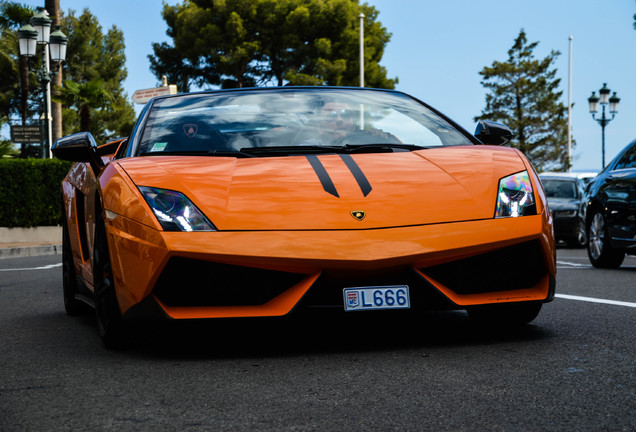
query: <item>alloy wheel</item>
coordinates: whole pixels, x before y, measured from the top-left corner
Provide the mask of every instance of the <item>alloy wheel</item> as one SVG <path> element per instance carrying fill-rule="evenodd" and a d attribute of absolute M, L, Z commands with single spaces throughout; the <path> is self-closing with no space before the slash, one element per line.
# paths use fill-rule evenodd
<path fill-rule="evenodd" d="M 591 257 L 597 260 L 600 259 L 601 255 L 603 251 L 603 247 L 605 239 L 605 225 L 603 215 L 599 212 L 593 216 L 592 221 L 590 225 L 589 234 L 589 250 Z"/>

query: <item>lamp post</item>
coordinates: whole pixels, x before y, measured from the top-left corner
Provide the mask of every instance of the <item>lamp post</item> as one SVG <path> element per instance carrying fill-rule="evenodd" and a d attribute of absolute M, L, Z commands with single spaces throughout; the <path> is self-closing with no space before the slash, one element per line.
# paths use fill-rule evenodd
<path fill-rule="evenodd" d="M 50 30 L 52 21 L 44 8 L 39 8 L 37 14 L 31 18 L 30 23 L 22 27 L 18 31 L 20 55 L 30 59 L 36 56 L 36 45 L 42 45 L 42 65 L 35 73 L 41 85 L 44 99 L 42 109 L 42 158 L 50 157 L 51 133 L 51 116 L 50 81 L 57 73 L 61 67 L 61 63 L 65 61 L 68 39 L 58 27 L 52 34 Z M 57 63 L 57 68 L 51 72 L 50 61 Z"/>
<path fill-rule="evenodd" d="M 359 34 L 359 59 L 360 65 L 359 69 L 360 83 L 360 87 L 365 87 L 364 70 L 364 21 L 365 15 L 361 12 L 359 15 L 359 27 L 360 25 Z M 359 129 L 364 131 L 364 105 L 360 103 Z"/>
<path fill-rule="evenodd" d="M 601 126 L 602 130 L 602 168 L 605 169 L 605 128 L 614 118 L 617 113 L 620 100 L 615 91 L 611 97 L 609 95 L 611 91 L 605 82 L 599 92 L 600 97 L 596 95 L 594 90 L 588 100 L 589 106 L 589 110 L 592 115 L 593 119 L 597 121 Z M 596 118 L 599 102 L 602 107 L 602 113 L 600 118 Z M 609 103 L 609 113 L 613 116 L 610 118 L 606 116 L 606 107 Z"/>
<path fill-rule="evenodd" d="M 365 15 L 361 12 L 359 15 L 360 28 L 359 31 L 359 45 L 360 67 L 360 87 L 365 87 L 364 80 L 364 21 Z"/>
<path fill-rule="evenodd" d="M 571 120 L 572 118 L 572 102 L 571 98 L 572 90 L 572 47 L 573 37 L 571 34 L 569 37 L 569 51 L 568 74 L 568 115 L 567 138 L 567 171 L 571 172 L 572 159 L 571 154 L 572 144 L 571 146 L 572 130 Z"/>

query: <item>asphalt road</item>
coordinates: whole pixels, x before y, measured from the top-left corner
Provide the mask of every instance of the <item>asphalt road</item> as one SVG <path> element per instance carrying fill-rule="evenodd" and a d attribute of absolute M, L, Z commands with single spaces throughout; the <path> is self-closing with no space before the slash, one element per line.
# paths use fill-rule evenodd
<path fill-rule="evenodd" d="M 314 316 L 292 321 L 241 321 L 148 325 L 138 331 L 134 347 L 122 352 L 107 351 L 97 338 L 93 316 L 70 318 L 62 311 L 60 255 L 0 260 L 0 431 L 109 430 L 197 431 L 202 430 L 307 430 L 564 431 L 636 431 L 636 257 L 629 257 L 621 269 L 605 271 L 591 268 L 583 250 L 558 249 L 557 299 L 546 305 L 537 320 L 519 331 L 486 332 L 475 327 L 463 312 L 447 312 L 404 317 L 361 312 L 351 316 Z"/>

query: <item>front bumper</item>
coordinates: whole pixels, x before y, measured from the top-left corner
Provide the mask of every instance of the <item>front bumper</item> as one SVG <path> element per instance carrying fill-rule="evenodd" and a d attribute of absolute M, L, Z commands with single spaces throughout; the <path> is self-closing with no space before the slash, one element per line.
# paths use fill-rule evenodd
<path fill-rule="evenodd" d="M 302 231 L 161 232 L 121 217 L 109 222 L 108 229 L 117 295 L 122 312 L 134 314 L 136 305 L 154 303 L 153 307 L 169 317 L 178 319 L 195 318 L 282 316 L 302 306 L 341 306 L 343 287 L 382 283 L 390 284 L 407 282 L 415 294 L 413 307 L 460 308 L 476 305 L 518 301 L 550 301 L 554 295 L 554 281 L 556 270 L 554 243 L 551 226 L 543 215 L 516 218 L 483 220 L 432 225 L 362 230 Z"/>
<path fill-rule="evenodd" d="M 572 215 L 571 212 L 553 211 L 553 218 L 555 237 L 557 240 L 564 239 L 570 239 L 578 237 L 579 225 L 579 218 L 577 214 Z"/>

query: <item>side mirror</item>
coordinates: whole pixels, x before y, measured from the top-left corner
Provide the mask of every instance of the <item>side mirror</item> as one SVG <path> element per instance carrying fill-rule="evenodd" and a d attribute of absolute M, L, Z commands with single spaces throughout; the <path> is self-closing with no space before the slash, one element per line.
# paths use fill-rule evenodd
<path fill-rule="evenodd" d="M 492 121 L 486 120 L 480 120 L 475 131 L 475 137 L 479 139 L 483 143 L 489 145 L 503 145 L 507 143 L 512 139 L 513 135 L 510 129 L 506 125 Z"/>
<path fill-rule="evenodd" d="M 54 156 L 60 159 L 75 162 L 86 162 L 90 164 L 96 175 L 103 169 L 104 164 L 97 152 L 97 145 L 91 133 L 89 132 L 81 132 L 57 139 L 51 149 Z"/>

